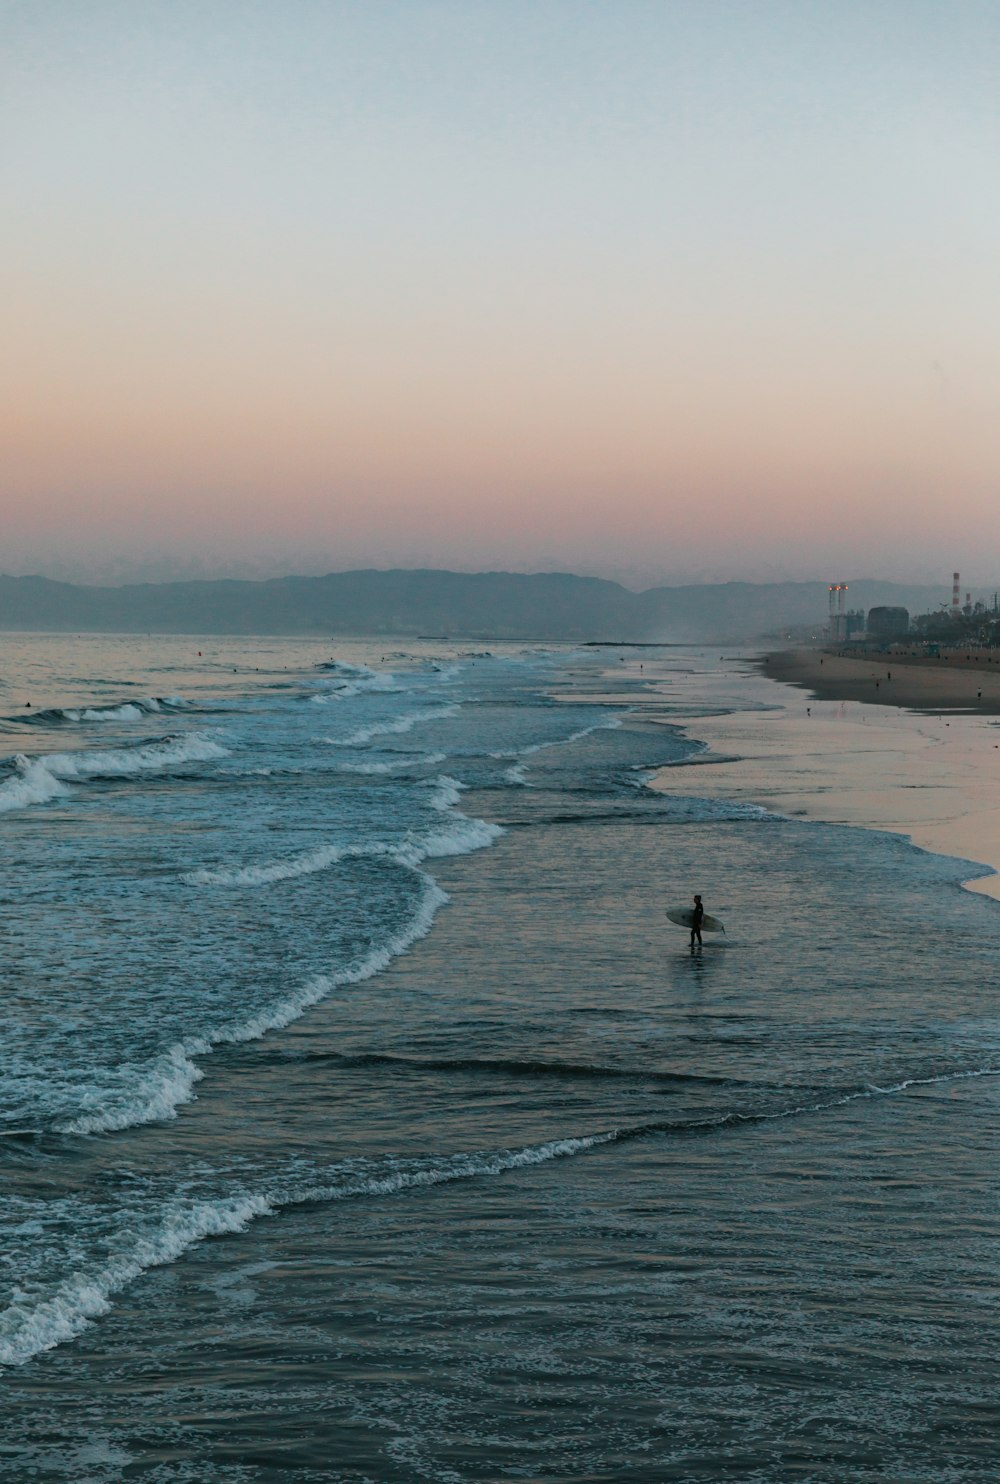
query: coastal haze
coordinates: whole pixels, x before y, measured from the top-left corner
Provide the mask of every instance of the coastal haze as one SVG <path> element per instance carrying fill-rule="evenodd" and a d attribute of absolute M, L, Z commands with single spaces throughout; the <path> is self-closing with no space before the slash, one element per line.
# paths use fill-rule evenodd
<path fill-rule="evenodd" d="M 329 634 L 646 643 L 748 642 L 787 637 L 788 628 L 815 639 L 824 634 L 829 588 L 819 583 L 693 585 L 633 592 L 614 582 L 565 574 L 462 573 L 408 570 L 355 572 L 257 581 L 223 580 L 99 587 L 73 585 L 35 577 L 0 577 L 0 630 L 214 634 Z M 877 605 L 902 605 L 914 612 L 939 610 L 942 588 L 868 581 L 850 585 L 851 606 L 862 613 Z"/>

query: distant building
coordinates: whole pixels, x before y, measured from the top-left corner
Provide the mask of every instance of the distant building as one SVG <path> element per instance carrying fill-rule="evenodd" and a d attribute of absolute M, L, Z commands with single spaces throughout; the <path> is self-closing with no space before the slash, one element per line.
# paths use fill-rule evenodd
<path fill-rule="evenodd" d="M 890 641 L 906 637 L 909 631 L 910 619 L 908 610 L 902 607 L 880 606 L 869 610 L 867 620 L 867 631 L 870 638 L 883 641 Z"/>

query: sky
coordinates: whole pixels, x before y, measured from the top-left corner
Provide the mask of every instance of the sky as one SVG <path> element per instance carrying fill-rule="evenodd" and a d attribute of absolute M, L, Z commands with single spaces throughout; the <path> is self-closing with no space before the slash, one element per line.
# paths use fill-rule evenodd
<path fill-rule="evenodd" d="M 416 566 L 591 572 L 637 587 L 682 581 L 885 578 L 995 585 L 1000 576 L 1000 6 L 989 0 L 0 0 L 0 275 L 0 570 L 98 582 Z"/>

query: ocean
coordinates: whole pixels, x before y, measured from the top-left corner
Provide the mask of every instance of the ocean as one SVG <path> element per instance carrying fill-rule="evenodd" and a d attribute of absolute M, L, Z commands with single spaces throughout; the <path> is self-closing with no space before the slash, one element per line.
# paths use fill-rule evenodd
<path fill-rule="evenodd" d="M 0 1480 L 281 1484 L 529 1480 L 947 1484 L 998 1477 L 1000 1019 L 995 1006 L 1000 904 L 964 890 L 969 864 L 916 849 L 903 835 L 809 822 L 704 791 L 713 759 L 698 734 L 698 716 L 780 707 L 789 693 L 738 657 L 671 648 L 625 651 L 419 642 L 4 635 L 0 677 L 2 889 Z M 663 914 L 697 892 L 728 929 L 696 951 Z"/>

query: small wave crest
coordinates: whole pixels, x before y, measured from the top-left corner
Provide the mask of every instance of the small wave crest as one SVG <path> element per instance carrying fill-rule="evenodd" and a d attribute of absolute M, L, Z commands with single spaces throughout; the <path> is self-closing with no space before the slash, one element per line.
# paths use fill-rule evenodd
<path fill-rule="evenodd" d="M 275 1213 L 273 1208 L 264 1196 L 246 1195 L 221 1200 L 176 1203 L 164 1213 L 157 1228 L 132 1237 L 130 1244 L 95 1271 L 73 1273 L 45 1297 L 34 1297 L 16 1290 L 10 1305 L 0 1318 L 0 1367 L 20 1366 L 36 1355 L 78 1336 L 93 1320 L 109 1312 L 112 1298 L 149 1269 L 175 1261 L 181 1254 L 207 1237 L 243 1231 L 252 1220 Z"/>
<path fill-rule="evenodd" d="M 780 817 L 761 805 L 722 798 L 699 797 L 670 794 L 657 789 L 653 791 L 663 807 L 668 810 L 672 818 L 694 822 L 709 822 L 751 820 L 774 820 Z"/>
<path fill-rule="evenodd" d="M 357 665 L 344 661 L 332 659 L 328 661 L 322 661 L 316 664 L 315 669 L 321 672 L 332 672 L 339 675 L 353 677 L 370 677 L 379 674 L 368 666 L 363 664 Z"/>
<path fill-rule="evenodd" d="M 68 793 L 64 783 L 96 778 L 131 777 L 180 765 L 223 758 L 229 755 L 227 749 L 203 733 L 192 732 L 124 748 L 47 754 L 32 758 L 20 753 L 11 760 L 7 777 L 0 784 L 0 812 L 7 812 L 47 801 Z"/>
<path fill-rule="evenodd" d="M 709 1135 L 735 1125 L 751 1126 L 824 1112 L 862 1100 L 904 1095 L 911 1090 L 973 1078 L 1000 1076 L 1000 1068 L 985 1066 L 920 1077 L 904 1077 L 886 1086 L 867 1085 L 834 1095 L 760 1112 L 721 1111 L 709 1117 L 683 1120 L 658 1120 L 523 1146 L 435 1157 L 381 1160 L 366 1170 L 353 1163 L 318 1172 L 311 1181 L 257 1192 L 245 1191 L 213 1199 L 177 1198 L 168 1201 L 157 1217 L 143 1229 L 123 1231 L 113 1255 L 91 1271 L 77 1271 L 46 1292 L 15 1291 L 10 1305 L 0 1318 L 0 1367 L 20 1366 L 37 1355 L 77 1337 L 96 1319 L 111 1311 L 113 1298 L 153 1267 L 168 1264 L 207 1238 L 241 1232 L 254 1221 L 300 1205 L 322 1205 L 348 1199 L 378 1199 L 455 1182 L 487 1179 L 588 1153 L 596 1148 L 663 1135 Z"/>
<path fill-rule="evenodd" d="M 73 779 L 93 777 L 130 776 L 188 763 L 215 760 L 229 756 L 226 748 L 205 733 L 193 732 L 166 737 L 127 748 L 51 754 L 42 759 L 46 768 L 58 778 Z"/>
<path fill-rule="evenodd" d="M 185 885 L 200 886 L 215 886 L 256 887 L 321 871 L 344 859 L 368 856 L 387 856 L 395 854 L 391 847 L 372 844 L 361 846 L 345 846 L 337 845 L 321 846 L 286 859 L 263 864 L 231 868 L 201 869 L 183 874 L 180 879 Z"/>
<path fill-rule="evenodd" d="M 346 1068 L 384 1067 L 388 1071 L 419 1074 L 424 1072 L 464 1074 L 487 1074 L 516 1079 L 567 1081 L 614 1081 L 668 1087 L 756 1087 L 756 1083 L 745 1083 L 732 1078 L 590 1062 L 580 1062 L 510 1056 L 417 1056 L 388 1052 L 339 1053 L 326 1051 L 307 1054 L 309 1060 Z"/>
<path fill-rule="evenodd" d="M 325 845 L 279 860 L 235 867 L 201 868 L 181 875 L 183 884 L 198 887 L 258 887 L 323 871 L 340 862 L 351 859 L 383 858 L 408 868 L 417 868 L 424 860 L 470 853 L 487 847 L 505 833 L 502 826 L 456 813 L 443 829 L 410 833 L 399 843 L 373 841 L 354 845 Z M 457 799 L 457 784 L 451 779 L 439 781 L 438 791 L 430 799 L 430 807 L 445 813 Z"/>
<path fill-rule="evenodd" d="M 448 775 L 441 775 L 435 781 L 435 791 L 432 795 L 430 801 L 431 807 L 442 812 L 455 807 L 460 801 L 461 793 L 466 790 L 466 785 Z"/>
<path fill-rule="evenodd" d="M 21 1366 L 35 1356 L 79 1336 L 95 1320 L 110 1312 L 113 1298 L 154 1267 L 167 1265 L 207 1238 L 243 1232 L 253 1221 L 277 1215 L 284 1208 L 362 1198 L 379 1198 L 460 1181 L 485 1179 L 580 1154 L 616 1138 L 615 1133 L 599 1133 L 510 1149 L 476 1152 L 426 1160 L 385 1161 L 368 1172 L 354 1168 L 331 1169 L 332 1181 L 265 1193 L 245 1192 L 216 1199 L 175 1199 L 167 1203 L 155 1223 L 129 1235 L 112 1257 L 94 1270 L 75 1272 L 44 1295 L 18 1292 L 0 1320 L 0 1367 Z"/>
<path fill-rule="evenodd" d="M 468 854 L 489 847 L 506 832 L 500 825 L 459 815 L 448 829 L 421 837 L 402 849 L 403 858 L 415 861 Z"/>
<path fill-rule="evenodd" d="M 460 708 L 457 703 L 446 703 L 437 706 L 416 710 L 406 715 L 389 720 L 373 723 L 368 726 L 359 728 L 343 738 L 329 737 L 322 739 L 329 745 L 340 747 L 353 747 L 362 745 L 377 736 L 404 734 L 423 722 L 442 720 L 456 713 Z"/>
<path fill-rule="evenodd" d="M 355 665 L 339 661 L 330 661 L 319 664 L 316 669 L 328 673 L 314 682 L 324 688 L 322 693 L 310 695 L 309 700 L 316 704 L 325 704 L 368 692 L 385 694 L 403 690 L 395 675 L 389 672 L 377 671 L 366 665 Z"/>
<path fill-rule="evenodd" d="M 69 792 L 40 760 L 30 760 L 20 754 L 14 761 L 15 772 L 0 784 L 0 813 L 23 809 L 35 804 L 48 802 L 57 797 L 65 795 Z"/>
<path fill-rule="evenodd" d="M 53 707 L 34 711 L 31 715 L 12 718 L 22 724 L 55 726 L 70 724 L 111 722 L 125 722 L 142 719 L 153 714 L 190 709 L 189 704 L 182 697 L 149 697 L 107 704 L 73 708 Z"/>
<path fill-rule="evenodd" d="M 394 759 L 362 763 L 342 762 L 337 765 L 337 771 L 374 776 L 402 772 L 417 766 L 433 766 L 445 761 L 446 755 L 437 751 L 423 754 L 401 754 Z"/>
<path fill-rule="evenodd" d="M 565 737 L 527 745 L 520 748 L 494 751 L 486 755 L 497 760 L 506 760 L 525 757 L 555 748 L 569 745 L 586 737 L 599 730 L 614 730 L 622 727 L 622 716 L 616 715 L 603 718 L 595 723 L 579 729 Z"/>
<path fill-rule="evenodd" d="M 378 974 L 430 931 L 437 912 L 450 898 L 428 874 L 418 870 L 423 886 L 421 898 L 408 922 L 369 951 L 329 974 L 314 976 L 280 1000 L 242 1019 L 231 1021 L 177 1044 L 146 1065 L 127 1065 L 116 1069 L 114 1085 L 89 1093 L 80 1115 L 59 1127 L 60 1132 L 74 1134 L 103 1133 L 176 1117 L 177 1108 L 193 1097 L 195 1084 L 204 1076 L 195 1058 L 209 1055 L 216 1045 L 239 1044 L 259 1039 L 268 1032 L 284 1028 L 337 989 L 368 980 Z"/>

